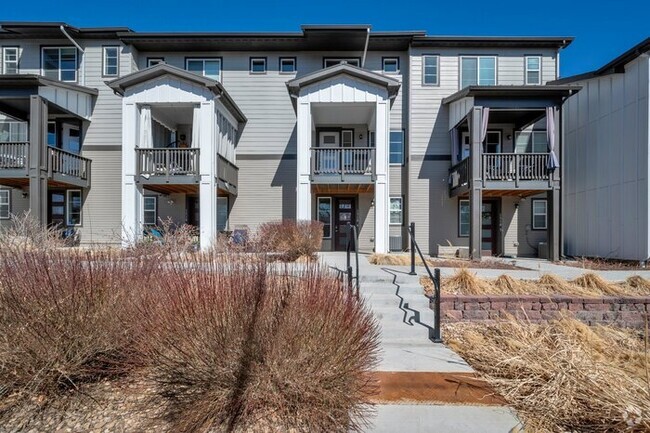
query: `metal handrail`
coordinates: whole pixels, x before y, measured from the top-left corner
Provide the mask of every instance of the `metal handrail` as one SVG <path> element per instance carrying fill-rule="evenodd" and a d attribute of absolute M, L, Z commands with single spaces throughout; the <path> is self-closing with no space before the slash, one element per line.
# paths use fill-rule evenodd
<path fill-rule="evenodd" d="M 358 234 L 357 227 L 349 222 L 347 223 L 348 229 L 347 235 L 346 256 L 346 271 L 348 279 L 348 288 L 349 292 L 356 291 L 356 298 L 359 299 L 359 268 L 358 245 Z M 351 263 L 351 245 L 354 240 L 354 249 L 356 266 L 355 275 L 353 278 Z M 353 279 L 355 283 L 353 286 Z"/>
<path fill-rule="evenodd" d="M 442 343 L 440 320 L 440 304 L 441 300 L 440 275 L 440 269 L 435 267 L 433 275 L 415 239 L 415 223 L 411 222 L 407 230 L 409 233 L 411 241 L 411 274 L 415 274 L 415 256 L 412 249 L 416 249 L 433 284 L 435 292 L 434 307 L 435 320 L 434 327 L 434 331 L 432 341 L 435 343 Z"/>

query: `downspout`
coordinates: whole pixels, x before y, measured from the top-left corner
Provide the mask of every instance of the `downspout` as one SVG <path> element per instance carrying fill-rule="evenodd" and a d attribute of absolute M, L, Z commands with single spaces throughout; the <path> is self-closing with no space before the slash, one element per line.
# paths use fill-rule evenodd
<path fill-rule="evenodd" d="M 64 27 L 64 25 L 60 25 L 60 29 L 66 38 L 70 40 L 75 47 L 83 54 L 85 54 L 85 50 L 68 34 Z M 85 85 L 85 68 L 86 60 L 84 56 L 83 60 L 83 64 L 80 73 L 81 71 L 81 76 L 79 81 L 81 85 Z"/>
<path fill-rule="evenodd" d="M 368 47 L 369 43 L 370 32 L 370 28 L 368 26 L 367 31 L 367 35 L 365 43 L 364 49 L 361 66 L 363 68 L 365 67 L 365 63 L 367 52 Z"/>

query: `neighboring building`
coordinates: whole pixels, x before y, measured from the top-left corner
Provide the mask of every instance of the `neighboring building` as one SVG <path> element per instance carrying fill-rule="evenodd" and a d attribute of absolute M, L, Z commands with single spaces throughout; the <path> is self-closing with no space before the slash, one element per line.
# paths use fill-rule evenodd
<path fill-rule="evenodd" d="M 565 142 L 563 176 L 563 233 L 565 253 L 572 256 L 584 256 L 646 261 L 650 258 L 650 57 L 650 37 L 599 69 L 591 72 L 558 80 L 557 84 L 581 85 L 583 89 L 575 96 L 568 99 L 564 105 L 563 134 Z"/>
<path fill-rule="evenodd" d="M 423 250 L 433 255 L 448 244 L 468 248 L 471 255 L 537 255 L 541 243 L 548 242 L 549 257 L 559 257 L 559 227 L 560 169 L 563 148 L 559 125 L 560 106 L 578 87 L 545 85 L 558 77 L 559 52 L 572 38 L 528 37 L 433 37 L 421 32 L 372 32 L 369 26 L 305 26 L 297 33 L 141 33 L 122 28 L 78 29 L 62 23 L 4 23 L 1 28 L 2 70 L 0 77 L 0 111 L 6 115 L 0 134 L 0 192 L 0 219 L 30 208 L 43 222 L 75 227 L 82 243 L 115 243 L 141 236 L 142 228 L 169 217 L 177 224 L 190 223 L 200 228 L 201 245 L 207 247 L 218 231 L 257 227 L 260 223 L 284 218 L 317 219 L 325 223 L 324 251 L 344 248 L 347 222 L 358 223 L 360 250 L 385 252 L 408 248 L 407 223 L 416 222 L 416 237 Z"/>

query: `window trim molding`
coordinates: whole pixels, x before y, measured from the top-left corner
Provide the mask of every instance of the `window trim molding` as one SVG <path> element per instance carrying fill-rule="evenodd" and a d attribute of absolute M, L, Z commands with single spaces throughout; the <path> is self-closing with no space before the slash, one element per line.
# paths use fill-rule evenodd
<path fill-rule="evenodd" d="M 404 195 L 389 195 L 389 226 L 398 226 L 403 227 L 405 218 L 404 217 Z M 391 207 L 391 201 L 394 199 L 399 199 L 400 201 L 400 223 L 393 223 L 391 220 L 391 214 L 392 210 Z"/>
<path fill-rule="evenodd" d="M 158 202 L 158 196 L 156 195 L 144 195 L 143 198 L 143 213 L 142 220 L 143 226 L 148 227 L 153 227 L 157 226 L 159 209 L 158 208 L 159 203 Z M 155 216 L 154 220 L 155 222 L 151 224 L 145 222 L 146 220 L 145 216 L 147 211 L 145 203 L 147 199 L 153 199 L 154 201 L 154 210 Z"/>
<path fill-rule="evenodd" d="M 548 200 L 541 198 L 532 198 L 531 201 L 531 230 L 536 231 L 544 231 L 548 230 Z M 540 215 L 535 213 L 535 202 L 545 202 L 545 228 L 539 228 L 535 227 L 535 215 Z"/>
<path fill-rule="evenodd" d="M 431 87 L 440 87 L 440 54 L 427 54 L 421 54 L 422 64 L 421 68 L 422 72 L 422 78 L 421 82 L 422 86 Z M 426 70 L 425 63 L 426 63 L 425 58 L 429 57 L 436 58 L 437 71 L 436 76 L 436 83 L 425 83 L 425 71 Z"/>
<path fill-rule="evenodd" d="M 389 166 L 404 166 L 406 161 L 405 155 L 406 151 L 406 132 L 404 128 L 400 129 L 389 129 L 388 152 L 388 158 Z M 402 157 L 400 163 L 390 163 L 391 150 L 390 148 L 391 144 L 390 135 L 394 132 L 402 132 L 402 149 L 401 153 Z"/>
<path fill-rule="evenodd" d="M 120 73 L 120 45 L 102 45 L 102 77 L 119 77 Z M 117 61 L 116 66 L 117 69 L 116 74 L 106 74 L 106 48 L 116 48 L 117 52 L 116 61 Z"/>
<path fill-rule="evenodd" d="M 285 57 L 279 57 L 278 64 L 278 72 L 281 74 L 289 75 L 290 74 L 295 74 L 297 71 L 297 57 L 283 56 Z M 293 63 L 293 71 L 289 72 L 286 72 L 282 71 L 282 62 L 285 60 L 291 60 Z"/>
<path fill-rule="evenodd" d="M 542 69 L 543 67 L 542 62 L 543 56 L 538 54 L 524 55 L 524 85 L 542 85 Z M 539 81 L 536 83 L 528 83 L 528 71 L 529 73 L 528 64 L 528 58 L 539 58 L 539 68 L 537 71 L 539 74 Z"/>
<path fill-rule="evenodd" d="M 67 227 L 81 227 L 83 224 L 83 193 L 82 189 L 66 189 L 65 192 L 65 222 Z M 70 224 L 70 209 L 71 205 L 70 194 L 74 192 L 78 192 L 80 196 L 81 204 L 80 202 L 79 219 L 79 224 Z"/>
<path fill-rule="evenodd" d="M 399 75 L 401 74 L 401 60 L 399 56 L 382 56 L 381 60 L 382 62 L 382 71 L 384 74 Z M 386 60 L 395 60 L 396 62 L 397 70 L 393 72 L 391 71 L 386 71 L 385 68 L 385 64 Z"/>
<path fill-rule="evenodd" d="M 79 50 L 75 46 L 71 45 L 40 45 L 40 63 L 39 67 L 40 73 L 45 78 L 44 67 L 44 49 L 59 49 L 59 54 L 58 81 L 72 83 L 79 83 L 79 75 L 80 61 Z M 75 80 L 65 80 L 65 81 L 61 79 L 61 70 L 60 65 L 61 61 L 60 56 L 60 49 L 70 48 L 75 50 Z"/>
<path fill-rule="evenodd" d="M 20 46 L 16 45 L 4 45 L 0 47 L 0 73 L 3 75 L 7 74 L 6 70 L 5 55 L 5 49 L 16 49 L 16 74 L 20 74 Z"/>
<path fill-rule="evenodd" d="M 250 58 L 249 56 L 249 75 L 263 75 L 267 74 L 268 70 L 268 60 L 266 56 L 259 56 L 255 57 L 251 56 Z M 260 61 L 263 60 L 264 64 L 264 71 L 260 72 L 256 71 L 253 71 L 253 63 L 256 61 Z"/>
<path fill-rule="evenodd" d="M 352 56 L 353 57 L 325 57 L 324 55 L 322 63 L 324 69 L 328 66 L 325 66 L 326 61 L 330 60 L 338 60 L 340 64 L 341 62 L 342 61 L 356 60 L 357 64 L 352 66 L 360 67 L 361 63 L 361 58 Z M 348 64 L 350 64 L 349 61 Z M 334 66 L 336 65 L 331 65 Z"/>
<path fill-rule="evenodd" d="M 5 216 L 4 218 L 0 213 L 0 220 L 10 220 L 12 215 L 11 213 L 12 203 L 12 198 L 11 189 L 7 188 L 0 188 L 0 194 L 6 193 L 7 195 L 7 209 L 8 209 L 6 218 Z"/>
<path fill-rule="evenodd" d="M 461 238 L 468 238 L 470 237 L 471 229 L 471 209 L 470 212 L 470 226 L 469 230 L 470 232 L 466 234 L 463 234 L 461 230 L 461 208 L 463 203 L 467 203 L 468 208 L 470 205 L 470 200 L 468 199 L 458 199 L 457 204 L 458 202 L 457 213 L 457 229 L 458 237 Z"/>
<path fill-rule="evenodd" d="M 458 68 L 459 76 L 459 89 L 461 90 L 465 87 L 462 87 L 463 80 L 462 65 L 463 59 L 468 58 L 473 58 L 477 59 L 477 79 L 476 86 L 480 86 L 480 58 L 493 58 L 495 61 L 495 79 L 494 86 L 498 85 L 499 81 L 499 77 L 498 70 L 499 64 L 498 62 L 499 56 L 495 54 L 476 55 L 470 54 L 459 55 L 459 70 Z"/>
<path fill-rule="evenodd" d="M 165 63 L 165 58 L 163 57 L 147 57 L 146 60 L 146 68 L 151 67 L 156 65 L 151 65 L 150 61 L 158 61 L 158 63 Z"/>
<path fill-rule="evenodd" d="M 188 61 L 199 60 L 205 61 L 206 60 L 219 60 L 220 64 L 219 71 L 219 78 L 215 80 L 221 82 L 223 81 L 223 58 L 219 56 L 198 57 L 192 56 L 185 56 L 184 61 L 185 71 L 191 72 L 188 68 Z M 203 67 L 203 72 L 202 76 L 210 79 L 214 79 L 205 75 L 205 64 Z"/>
<path fill-rule="evenodd" d="M 329 240 L 333 239 L 333 210 L 334 212 L 333 205 L 333 196 L 318 196 L 317 199 L 317 210 L 316 208 L 317 221 L 321 222 L 319 213 L 320 209 L 320 201 L 325 200 L 329 201 L 330 206 L 329 219 L 329 224 L 330 228 L 329 235 L 327 238 L 323 233 L 323 240 Z"/>

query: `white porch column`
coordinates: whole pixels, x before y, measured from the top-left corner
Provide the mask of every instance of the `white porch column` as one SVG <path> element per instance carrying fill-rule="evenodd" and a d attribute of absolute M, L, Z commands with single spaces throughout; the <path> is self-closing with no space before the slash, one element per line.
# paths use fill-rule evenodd
<path fill-rule="evenodd" d="M 198 146 L 193 144 L 192 147 L 200 147 L 200 184 L 199 188 L 200 198 L 200 246 L 203 251 L 210 248 L 217 235 L 217 163 L 216 114 L 214 101 L 201 102 L 200 107 L 194 108 L 194 116 L 198 116 L 199 120 Z"/>
<path fill-rule="evenodd" d="M 123 131 L 122 160 L 122 245 L 127 246 L 131 245 L 142 237 L 142 228 L 143 194 L 142 187 L 136 183 L 137 169 L 137 163 L 135 150 L 139 131 L 141 113 L 135 103 L 123 100 L 123 117 L 122 121 Z M 151 110 L 147 106 L 146 109 Z"/>
<path fill-rule="evenodd" d="M 298 98 L 297 113 L 297 194 L 296 207 L 297 211 L 296 220 L 311 220 L 312 216 L 311 211 L 312 206 L 311 199 L 310 164 L 310 152 L 312 137 L 311 122 L 311 107 L 307 96 L 302 96 Z"/>
<path fill-rule="evenodd" d="M 376 106 L 376 130 L 375 134 L 376 154 L 376 173 L 374 206 L 375 208 L 375 253 L 387 253 L 389 248 L 389 161 L 388 157 L 389 133 L 389 113 L 388 100 L 379 97 Z"/>

